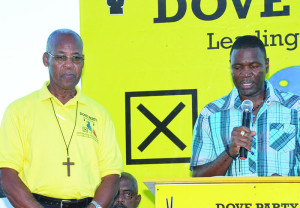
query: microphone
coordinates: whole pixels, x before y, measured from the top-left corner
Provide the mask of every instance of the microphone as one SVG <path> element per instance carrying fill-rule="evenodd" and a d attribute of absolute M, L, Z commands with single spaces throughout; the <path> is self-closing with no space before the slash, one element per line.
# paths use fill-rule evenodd
<path fill-rule="evenodd" d="M 243 111 L 242 127 L 243 126 L 245 126 L 250 129 L 250 124 L 252 113 L 253 106 L 253 102 L 249 100 L 244 100 L 242 103 L 241 107 Z M 243 147 L 241 147 L 240 150 L 240 159 L 246 159 L 248 151 Z"/>

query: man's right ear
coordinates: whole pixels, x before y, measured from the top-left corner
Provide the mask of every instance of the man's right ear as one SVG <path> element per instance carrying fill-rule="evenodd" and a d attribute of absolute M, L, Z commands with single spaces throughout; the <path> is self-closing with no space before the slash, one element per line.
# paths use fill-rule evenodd
<path fill-rule="evenodd" d="M 49 61 L 48 63 L 49 59 L 49 55 L 46 51 L 43 55 L 43 62 L 44 66 L 48 67 L 49 65 Z"/>

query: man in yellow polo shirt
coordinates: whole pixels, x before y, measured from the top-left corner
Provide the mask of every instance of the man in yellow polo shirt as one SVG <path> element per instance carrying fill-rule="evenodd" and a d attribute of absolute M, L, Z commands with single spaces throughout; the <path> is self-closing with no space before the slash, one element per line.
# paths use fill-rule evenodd
<path fill-rule="evenodd" d="M 84 55 L 82 54 L 83 44 L 79 35 L 72 30 L 62 29 L 53 32 L 48 38 L 46 51 L 43 55 L 43 62 L 49 71 L 50 81 L 46 82 L 41 90 L 36 91 L 10 104 L 5 113 L 0 128 L 0 154 L 1 184 L 6 195 L 14 207 L 30 208 L 83 207 L 108 207 L 118 190 L 119 176 L 122 171 L 122 160 L 115 133 L 114 125 L 107 111 L 98 103 L 81 93 L 80 89 L 76 86 L 79 82 L 84 64 Z"/>

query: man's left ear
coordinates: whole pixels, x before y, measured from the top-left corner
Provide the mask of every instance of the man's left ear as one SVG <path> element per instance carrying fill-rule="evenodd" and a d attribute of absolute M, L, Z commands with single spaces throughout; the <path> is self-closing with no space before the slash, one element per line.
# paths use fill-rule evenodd
<path fill-rule="evenodd" d="M 137 206 L 138 206 L 141 200 L 141 195 L 137 195 L 136 202 L 137 200 Z"/>
<path fill-rule="evenodd" d="M 46 51 L 43 55 L 43 62 L 44 66 L 48 67 L 49 65 L 48 60 L 49 62 L 49 55 Z"/>
<path fill-rule="evenodd" d="M 269 58 L 266 58 L 266 75 L 268 73 L 269 69 Z"/>

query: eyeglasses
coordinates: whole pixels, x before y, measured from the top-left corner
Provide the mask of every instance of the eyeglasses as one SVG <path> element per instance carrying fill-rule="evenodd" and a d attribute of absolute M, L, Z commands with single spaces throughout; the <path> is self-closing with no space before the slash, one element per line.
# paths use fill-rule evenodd
<path fill-rule="evenodd" d="M 49 52 L 47 52 L 50 56 L 54 58 L 54 60 L 60 63 L 65 63 L 63 62 L 67 61 L 67 60 L 69 57 L 74 64 L 79 64 L 83 62 L 84 60 L 84 55 L 80 56 L 74 55 L 74 56 L 58 55 L 54 55 Z"/>
<path fill-rule="evenodd" d="M 138 194 L 136 193 L 134 193 L 130 191 L 125 191 L 123 192 L 118 194 L 118 197 L 122 197 L 121 198 L 126 200 L 130 200 Z"/>

